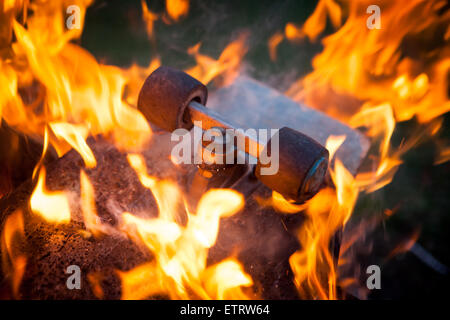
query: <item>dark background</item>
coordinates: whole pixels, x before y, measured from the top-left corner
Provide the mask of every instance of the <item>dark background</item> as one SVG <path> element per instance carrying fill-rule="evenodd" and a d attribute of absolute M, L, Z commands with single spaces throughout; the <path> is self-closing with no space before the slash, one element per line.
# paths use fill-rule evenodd
<path fill-rule="evenodd" d="M 140 0 L 102 1 L 98 0 L 88 10 L 81 45 L 95 55 L 101 62 L 121 66 L 127 66 L 134 62 L 146 67 L 153 56 L 160 56 L 163 64 L 182 69 L 195 65 L 194 59 L 186 53 L 186 49 L 202 41 L 200 52 L 217 59 L 223 49 L 243 31 L 249 31 L 248 45 L 250 49 L 244 59 L 245 72 L 258 79 L 282 91 L 288 88 L 289 84 L 312 70 L 311 63 L 313 56 L 321 51 L 320 41 L 312 44 L 307 40 L 294 44 L 284 40 L 278 47 L 278 58 L 276 62 L 270 60 L 267 45 L 268 38 L 278 31 L 283 31 L 287 22 L 302 24 L 315 8 L 316 1 L 296 0 L 275 1 L 268 0 L 191 1 L 188 15 L 178 23 L 167 25 L 160 20 L 155 23 L 155 43 L 151 43 L 148 39 L 142 19 Z M 382 275 L 382 289 L 372 291 L 368 298 L 379 299 L 404 298 L 448 298 L 448 277 L 437 272 L 422 260 L 426 259 L 408 251 L 388 258 L 389 253 L 396 247 L 408 240 L 414 233 L 419 232 L 417 243 L 444 265 L 450 266 L 449 245 L 450 241 L 449 190 L 450 166 L 448 162 L 440 165 L 432 165 L 438 152 L 433 140 L 423 139 L 419 144 L 403 156 L 404 163 L 397 172 L 394 181 L 383 189 L 368 195 L 361 195 L 351 221 L 351 225 L 374 216 L 382 216 L 385 209 L 396 210 L 393 215 L 379 224 L 372 232 L 367 232 L 365 240 L 359 244 L 366 247 L 355 258 L 354 262 L 363 273 L 369 264 L 380 264 Z M 397 124 L 391 143 L 396 146 L 421 127 L 413 120 Z M 153 12 L 164 12 L 164 1 L 146 1 Z M 449 138 L 449 117 L 447 113 L 438 139 Z M 331 28 L 324 33 L 331 33 Z"/>

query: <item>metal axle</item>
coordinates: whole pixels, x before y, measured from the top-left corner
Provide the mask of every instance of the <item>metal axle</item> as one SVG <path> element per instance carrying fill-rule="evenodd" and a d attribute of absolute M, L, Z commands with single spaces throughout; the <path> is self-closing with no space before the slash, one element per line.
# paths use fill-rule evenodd
<path fill-rule="evenodd" d="M 234 125 L 227 121 L 222 119 L 221 116 L 212 110 L 207 108 L 203 105 L 195 101 L 191 101 L 188 106 L 190 118 L 194 125 L 196 124 L 196 121 L 201 122 L 202 128 L 204 130 L 208 130 L 212 128 L 217 127 L 233 130 L 235 135 L 239 141 L 245 141 L 244 147 L 238 143 L 236 147 L 254 157 L 258 159 L 260 154 L 264 148 L 266 144 L 266 139 L 263 141 L 259 141 L 257 137 L 250 134 L 246 134 L 241 130 L 236 130 L 238 129 L 236 125 Z"/>

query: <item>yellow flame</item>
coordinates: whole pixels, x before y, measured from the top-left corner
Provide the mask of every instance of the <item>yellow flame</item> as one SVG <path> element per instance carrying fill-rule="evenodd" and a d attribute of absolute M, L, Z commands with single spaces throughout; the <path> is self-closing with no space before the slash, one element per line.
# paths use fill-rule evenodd
<path fill-rule="evenodd" d="M 85 140 L 87 136 L 88 132 L 87 128 L 81 125 L 73 125 L 68 123 L 60 122 L 53 122 L 48 124 L 57 138 L 63 139 L 79 153 L 82 157 L 84 161 L 87 168 L 92 168 L 96 166 L 96 160 L 91 150 L 87 144 Z"/>
<path fill-rule="evenodd" d="M 220 300 L 237 299 L 248 299 L 248 295 L 243 291 L 243 287 L 250 287 L 253 283 L 251 277 L 247 276 L 239 262 L 233 259 L 228 259 L 208 268 L 204 278 L 206 278 L 205 283 L 205 287 L 209 295 L 210 296 Z"/>
<path fill-rule="evenodd" d="M 281 195 L 281 194 L 275 191 L 272 191 L 272 195 L 269 199 L 265 199 L 257 198 L 256 199 L 261 206 L 271 206 L 276 210 L 282 213 L 291 214 L 297 213 L 305 209 L 306 207 L 305 205 L 301 204 L 296 204 L 292 201 L 288 200 Z"/>
<path fill-rule="evenodd" d="M 234 214 L 243 207 L 243 197 L 235 191 L 222 189 L 208 191 L 199 202 L 196 216 L 189 214 L 189 220 L 186 226 L 182 227 L 173 221 L 168 221 L 161 217 L 150 219 L 142 219 L 125 212 L 123 216 L 124 230 L 128 231 L 131 236 L 133 226 L 137 229 L 139 237 L 155 256 L 155 261 L 141 265 L 128 272 L 118 272 L 122 280 L 123 294 L 122 299 L 141 299 L 157 294 L 168 294 L 171 298 L 186 299 L 194 297 L 203 298 L 217 298 L 224 295 L 228 298 L 241 298 L 245 296 L 240 289 L 241 286 L 250 286 L 252 282 L 237 261 L 224 261 L 215 266 L 206 267 L 207 250 L 215 243 L 218 233 L 219 219 Z M 217 282 L 223 280 L 223 273 L 234 277 L 227 279 L 227 284 Z"/>
<path fill-rule="evenodd" d="M 336 136 L 332 135 L 330 135 L 327 140 L 325 146 L 326 148 L 329 152 L 329 158 L 331 161 L 334 157 L 336 152 L 342 144 L 345 141 L 346 137 L 345 135 Z"/>
<path fill-rule="evenodd" d="M 87 230 L 97 237 L 106 232 L 105 228 L 102 223 L 97 213 L 95 201 L 95 194 L 94 189 L 86 173 L 81 169 L 80 176 L 80 183 L 81 203 L 81 207 L 83 215 L 85 225 Z"/>
<path fill-rule="evenodd" d="M 237 261 L 231 260 L 223 261 L 214 266 L 207 267 L 206 262 L 209 247 L 213 246 L 217 238 L 220 219 L 234 214 L 243 208 L 244 201 L 243 196 L 234 190 L 221 189 L 211 190 L 204 194 L 200 200 L 195 214 L 186 211 L 187 223 L 183 226 L 176 221 L 180 210 L 186 210 L 183 206 L 178 205 L 182 199 L 182 194 L 176 185 L 170 181 L 160 180 L 149 175 L 143 157 L 136 154 L 129 154 L 127 157 L 130 164 L 136 172 L 142 184 L 152 191 L 159 210 L 159 217 L 148 219 L 141 218 L 125 212 L 122 217 L 122 230 L 128 233 L 131 238 L 141 240 L 155 257 L 153 261 L 146 263 L 126 272 L 118 271 L 123 286 L 122 299 L 140 299 L 149 297 L 153 295 L 165 295 L 176 299 L 202 298 L 206 299 L 222 297 L 233 298 L 246 298 L 241 288 L 252 285 L 251 280 Z M 233 277 L 227 279 L 226 284 L 223 280 L 225 275 Z"/>
<path fill-rule="evenodd" d="M 37 184 L 31 196 L 30 201 L 31 210 L 35 213 L 39 215 L 47 221 L 51 223 L 63 224 L 64 223 L 69 223 L 71 218 L 70 208 L 67 196 L 64 191 L 47 191 L 45 184 L 45 180 L 46 172 L 44 167 L 42 167 L 39 173 Z"/>

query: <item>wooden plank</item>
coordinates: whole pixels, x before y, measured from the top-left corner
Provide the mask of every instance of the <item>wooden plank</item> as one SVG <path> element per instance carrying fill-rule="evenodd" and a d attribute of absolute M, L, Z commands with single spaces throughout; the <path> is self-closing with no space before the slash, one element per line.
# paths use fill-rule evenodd
<path fill-rule="evenodd" d="M 231 122 L 241 125 L 242 129 L 255 128 L 279 128 L 287 126 L 297 130 L 311 137 L 323 145 L 330 135 L 345 135 L 346 139 L 338 150 L 336 155 L 350 172 L 356 173 L 370 146 L 369 140 L 361 133 L 319 111 L 313 109 L 292 100 L 276 90 L 248 77 L 240 76 L 231 85 L 219 89 L 211 94 L 207 103 L 207 107 L 213 109 Z"/>

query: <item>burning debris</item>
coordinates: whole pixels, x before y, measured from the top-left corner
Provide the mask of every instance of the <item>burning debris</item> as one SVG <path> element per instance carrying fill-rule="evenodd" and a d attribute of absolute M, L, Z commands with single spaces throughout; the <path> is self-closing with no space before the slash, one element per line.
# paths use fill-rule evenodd
<path fill-rule="evenodd" d="M 217 60 L 200 52 L 201 42 L 186 50 L 197 64 L 182 72 L 161 65 L 162 58 L 155 56 L 146 68 L 134 64 L 126 69 L 101 63 L 77 42 L 82 34 L 85 14 L 92 1 L 29 1 L 7 1 L 0 3 L 0 109 L 2 150 L 6 156 L 0 192 L 2 298 L 49 299 L 297 299 L 345 299 L 345 291 L 361 298 L 366 296 L 364 289 L 352 290 L 358 280 L 352 264 L 357 241 L 380 220 L 368 219 L 342 237 L 360 195 L 372 193 L 391 183 L 405 153 L 426 136 L 435 137 L 443 125 L 442 115 L 449 111 L 449 30 L 450 11 L 445 1 L 378 2 L 382 14 L 381 29 L 366 28 L 368 1 L 345 2 L 322 0 L 302 26 L 291 21 L 268 39 L 268 54 L 273 62 L 280 58 L 276 51 L 286 42 L 318 41 L 326 28 L 328 18 L 337 31 L 321 39 L 324 50 L 313 59 L 313 72 L 292 83 L 284 95 L 242 74 L 242 61 L 249 48 L 250 32 L 244 32 L 224 48 Z M 211 129 L 218 129 L 220 145 L 188 140 L 193 156 L 208 151 L 213 163 L 180 163 L 174 160 L 175 141 L 170 132 L 184 127 L 188 137 L 196 119 L 203 121 L 201 138 Z M 148 38 L 155 44 L 157 23 L 177 24 L 188 16 L 191 5 L 188 0 L 166 1 L 163 11 L 154 13 L 146 1 L 139 3 Z M 391 139 L 397 123 L 414 118 L 421 124 L 421 131 L 393 149 Z M 75 265 L 81 269 L 81 286 L 75 290 L 67 289 L 68 267 Z M 65 11 L 69 5 L 77 5 L 80 29 L 67 27 Z M 250 129 L 281 129 L 263 143 L 252 135 Z M 264 153 L 278 165 L 275 174 L 264 175 Z M 448 161 L 448 146 L 441 142 L 437 163 Z M 219 130 L 243 128 L 231 139 Z M 22 154 L 31 154 L 31 161 L 12 162 Z M 206 85 L 213 83 L 215 88 L 208 99 Z M 216 162 L 229 156 L 233 163 Z M 419 236 L 408 242 L 408 251 Z M 15 172 L 26 172 L 22 178 Z"/>

